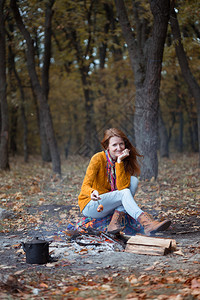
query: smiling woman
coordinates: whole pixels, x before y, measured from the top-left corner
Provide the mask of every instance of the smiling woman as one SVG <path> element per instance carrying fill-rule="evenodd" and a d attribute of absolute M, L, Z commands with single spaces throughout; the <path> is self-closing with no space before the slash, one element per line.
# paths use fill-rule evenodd
<path fill-rule="evenodd" d="M 119 232 L 125 228 L 122 225 L 122 220 L 125 216 L 127 214 L 139 222 L 144 228 L 145 234 L 149 235 L 154 232 L 164 230 L 169 227 L 171 222 L 167 220 L 160 222 L 153 220 L 152 216 L 142 211 L 136 203 L 134 197 L 138 184 L 138 179 L 133 175 L 139 175 L 140 168 L 136 158 L 141 156 L 123 132 L 115 128 L 111 128 L 105 131 L 103 139 L 101 143 L 104 149 L 104 151 L 97 153 L 92 157 L 88 167 L 86 173 L 78 200 L 79 206 L 81 211 L 85 217 L 89 217 L 97 219 L 112 215 L 111 221 L 108 227 L 107 231 L 114 234 Z"/>
<path fill-rule="evenodd" d="M 126 153 L 124 152 L 125 150 L 125 143 L 121 137 L 120 137 L 115 136 L 110 138 L 109 143 L 108 149 L 112 158 L 115 160 L 117 160 L 117 159 L 120 155 Z M 127 151 L 129 150 L 127 149 L 126 149 Z M 127 155 L 128 157 L 128 154 Z"/>

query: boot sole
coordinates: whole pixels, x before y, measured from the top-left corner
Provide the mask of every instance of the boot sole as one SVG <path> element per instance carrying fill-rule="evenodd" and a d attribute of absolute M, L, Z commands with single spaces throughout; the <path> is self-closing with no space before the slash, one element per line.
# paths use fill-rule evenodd
<path fill-rule="evenodd" d="M 125 227 L 121 227 L 123 228 L 112 230 L 114 231 L 107 231 L 107 233 L 114 234 L 119 233 L 119 232 L 124 230 Z"/>
<path fill-rule="evenodd" d="M 111 231 L 107 231 L 107 233 L 114 234 L 118 233 L 124 229 L 118 229 Z"/>
<path fill-rule="evenodd" d="M 155 230 L 150 232 L 150 233 L 154 233 L 162 231 L 165 231 L 168 227 L 169 229 L 170 224 L 171 226 L 171 221 L 167 221 L 164 223 L 159 227 L 157 227 L 159 228 Z"/>

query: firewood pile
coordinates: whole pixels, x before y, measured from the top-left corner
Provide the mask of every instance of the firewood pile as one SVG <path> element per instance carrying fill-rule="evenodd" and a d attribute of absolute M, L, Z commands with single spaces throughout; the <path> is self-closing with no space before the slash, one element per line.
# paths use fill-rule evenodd
<path fill-rule="evenodd" d="M 137 236 L 133 236 L 129 239 L 128 239 L 125 251 L 128 252 L 139 254 L 154 255 L 165 255 L 173 252 L 176 251 L 176 241 L 173 239 L 162 238 L 156 237 L 150 237 L 139 235 L 135 235 Z"/>
<path fill-rule="evenodd" d="M 83 251 L 88 249 L 96 253 L 106 251 L 123 251 L 131 253 L 139 254 L 152 255 L 165 255 L 176 251 L 176 242 L 174 239 L 170 239 L 157 237 L 148 237 L 143 235 L 127 236 L 122 233 L 115 235 L 108 234 L 91 228 L 84 228 L 80 231 L 66 231 L 65 236 L 67 237 L 68 243 L 70 243 L 72 247 L 76 251 Z M 55 242 L 50 246 L 55 248 Z"/>

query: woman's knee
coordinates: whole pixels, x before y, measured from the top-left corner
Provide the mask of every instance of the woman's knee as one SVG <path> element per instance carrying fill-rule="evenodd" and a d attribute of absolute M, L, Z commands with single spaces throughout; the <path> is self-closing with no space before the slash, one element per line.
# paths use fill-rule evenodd
<path fill-rule="evenodd" d="M 138 186 L 138 182 L 139 182 L 138 178 L 134 176 L 131 176 L 130 183 L 130 184 L 134 186 Z"/>
<path fill-rule="evenodd" d="M 130 196 L 131 194 L 131 192 L 129 188 L 126 188 L 120 191 L 123 197 Z"/>
<path fill-rule="evenodd" d="M 130 183 L 130 187 L 129 187 L 131 191 L 132 194 L 134 195 L 137 190 L 138 186 L 138 182 L 139 182 L 138 178 L 134 176 L 131 176 Z"/>

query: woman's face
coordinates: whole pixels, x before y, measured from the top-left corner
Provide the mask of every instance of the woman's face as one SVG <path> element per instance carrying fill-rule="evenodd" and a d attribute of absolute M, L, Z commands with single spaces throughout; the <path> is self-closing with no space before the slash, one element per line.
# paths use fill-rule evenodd
<path fill-rule="evenodd" d="M 122 153 L 125 148 L 125 144 L 123 139 L 119 137 L 115 136 L 113 137 L 111 137 L 109 141 L 108 149 L 113 160 L 117 160 L 117 159 Z"/>

